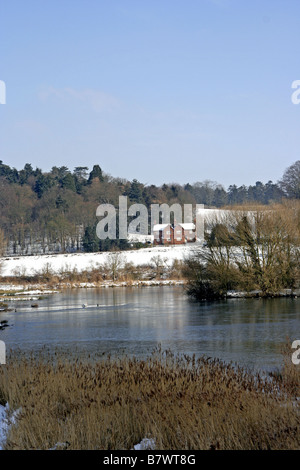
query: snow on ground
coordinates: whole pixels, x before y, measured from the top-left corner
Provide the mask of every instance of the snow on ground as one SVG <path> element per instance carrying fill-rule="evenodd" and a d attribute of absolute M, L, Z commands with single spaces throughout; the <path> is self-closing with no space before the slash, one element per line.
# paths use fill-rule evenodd
<path fill-rule="evenodd" d="M 139 444 L 134 445 L 134 450 L 155 450 L 155 440 L 153 439 L 144 438 Z"/>
<path fill-rule="evenodd" d="M 0 450 L 2 450 L 5 442 L 6 437 L 7 427 L 8 426 L 6 417 L 7 413 L 7 404 L 5 407 L 1 405 L 0 406 Z"/>
<path fill-rule="evenodd" d="M 5 406 L 0 405 L 0 450 L 3 450 L 5 443 L 7 434 L 9 430 L 10 426 L 16 424 L 18 415 L 20 413 L 21 409 L 19 409 L 13 412 L 11 416 L 9 418 L 8 412 L 9 414 L 9 405 L 7 402 Z"/>
<path fill-rule="evenodd" d="M 21 256 L 9 258 L 5 258 L 2 263 L 1 272 L 1 276 L 13 276 L 17 273 L 32 275 L 36 273 L 40 273 L 44 270 L 52 271 L 55 273 L 59 273 L 63 271 L 71 271 L 75 269 L 79 272 L 96 268 L 107 263 L 114 253 L 110 252 L 99 252 L 95 253 L 85 253 L 63 254 L 50 255 L 28 256 Z M 119 252 L 124 262 L 131 263 L 135 266 L 146 265 L 151 264 L 151 259 L 158 256 L 165 261 L 165 265 L 171 265 L 174 260 L 184 260 L 190 253 L 202 245 L 194 244 L 181 245 L 165 247 L 159 246 Z"/>

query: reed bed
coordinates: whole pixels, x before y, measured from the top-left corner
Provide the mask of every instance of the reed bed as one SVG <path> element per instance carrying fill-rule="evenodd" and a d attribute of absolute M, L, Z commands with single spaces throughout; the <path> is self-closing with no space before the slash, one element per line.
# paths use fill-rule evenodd
<path fill-rule="evenodd" d="M 299 405 L 297 399 L 299 380 L 299 367 L 289 363 L 282 373 L 269 377 L 255 374 L 234 365 L 225 363 L 217 359 L 202 357 L 198 359 L 158 349 L 145 359 L 123 356 L 116 359 L 106 355 L 94 361 L 68 358 L 57 352 L 53 355 L 45 353 L 38 356 L 19 353 L 10 354 L 6 365 L 0 366 L 0 403 L 9 403 L 11 412 L 18 409 L 16 424 L 10 427 L 4 449 L 50 449 L 62 442 L 65 449 L 130 450 L 145 437 L 155 440 L 156 449 L 179 450 L 193 450 L 300 449 L 300 426 Z M 294 370 L 291 383 L 289 371 Z"/>

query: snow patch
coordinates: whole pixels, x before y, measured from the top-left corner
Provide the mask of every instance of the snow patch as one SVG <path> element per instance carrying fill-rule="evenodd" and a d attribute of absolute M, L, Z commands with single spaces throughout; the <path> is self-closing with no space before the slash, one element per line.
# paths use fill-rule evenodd
<path fill-rule="evenodd" d="M 152 439 L 144 438 L 141 442 L 135 445 L 134 446 L 134 450 L 155 450 L 155 439 Z"/>
<path fill-rule="evenodd" d="M 0 450 L 3 450 L 6 441 L 7 435 L 8 432 L 11 426 L 16 424 L 18 415 L 21 411 L 21 408 L 14 411 L 10 417 L 9 414 L 9 405 L 7 402 L 5 406 L 1 405 L 0 406 Z"/>
<path fill-rule="evenodd" d="M 5 442 L 8 428 L 7 418 L 8 404 L 7 404 L 4 406 L 0 405 L 0 450 L 3 450 L 3 446 Z"/>

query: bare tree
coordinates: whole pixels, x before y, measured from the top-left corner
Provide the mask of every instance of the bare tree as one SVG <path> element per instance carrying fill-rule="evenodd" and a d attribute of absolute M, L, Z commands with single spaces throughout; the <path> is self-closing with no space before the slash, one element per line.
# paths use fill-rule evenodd
<path fill-rule="evenodd" d="M 3 261 L 2 257 L 3 257 L 6 251 L 7 245 L 7 244 L 4 232 L 1 228 L 0 231 L 0 274 L 2 273 Z"/>
<path fill-rule="evenodd" d="M 7 243 L 4 232 L 0 227 L 0 256 L 3 257 L 5 253 L 7 247 Z"/>
<path fill-rule="evenodd" d="M 300 199 L 300 159 L 293 164 L 287 168 L 282 178 L 279 182 L 280 187 L 289 198 L 293 198 Z"/>
<path fill-rule="evenodd" d="M 119 276 L 120 275 L 120 271 L 123 267 L 125 262 L 125 258 L 123 254 L 119 251 L 114 251 L 116 252 L 112 252 L 108 253 L 107 260 L 104 264 L 103 266 L 104 270 L 108 271 L 109 274 L 112 278 L 114 282 Z"/>
<path fill-rule="evenodd" d="M 298 287 L 300 278 L 299 267 L 300 247 L 300 205 L 298 201 L 288 201 L 283 204 L 265 207 L 258 207 L 250 211 L 244 210 L 231 211 L 222 221 L 212 225 L 208 239 L 208 245 L 205 251 L 200 252 L 186 263 L 186 274 L 190 282 L 190 292 L 196 297 L 216 297 L 226 295 L 226 290 L 259 290 L 263 296 L 270 296 L 277 295 L 281 289 L 291 289 Z"/>
<path fill-rule="evenodd" d="M 150 260 L 151 263 L 154 267 L 155 271 L 155 275 L 156 277 L 158 276 L 162 277 L 165 271 L 167 260 L 168 262 L 167 258 L 163 258 L 159 255 L 155 255 L 157 256 L 153 256 Z"/>

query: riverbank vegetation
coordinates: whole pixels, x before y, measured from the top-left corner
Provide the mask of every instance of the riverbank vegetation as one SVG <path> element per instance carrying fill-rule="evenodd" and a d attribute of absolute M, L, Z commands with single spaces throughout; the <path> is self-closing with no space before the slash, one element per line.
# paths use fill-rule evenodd
<path fill-rule="evenodd" d="M 299 287 L 300 277 L 300 201 L 294 200 L 268 206 L 244 206 L 238 207 L 213 219 L 206 228 L 206 249 L 195 251 L 186 262 L 184 272 L 188 280 L 188 293 L 198 299 L 213 299 L 226 297 L 228 291 L 242 291 L 249 295 L 254 291 L 265 298 L 279 295 L 282 290 L 288 289 L 292 292 Z"/>
<path fill-rule="evenodd" d="M 4 448 L 9 450 L 22 449 L 131 449 L 144 438 L 151 439 L 157 449 L 175 450 L 196 449 L 226 450 L 231 449 L 300 449 L 300 421 L 298 396 L 299 392 L 299 367 L 292 364 L 289 350 L 282 370 L 271 377 L 259 375 L 216 359 L 176 356 L 168 351 L 163 352 L 159 349 L 146 359 L 102 357 L 93 362 L 82 359 L 64 358 L 62 353 L 57 352 L 54 357 L 46 352 L 35 357 L 15 352 L 0 369 L 0 401 L 2 405 L 9 403 L 10 413 L 14 413 L 15 424 L 9 428 Z"/>
<path fill-rule="evenodd" d="M 143 285 L 148 285 L 167 282 L 178 281 L 185 282 L 182 273 L 184 262 L 175 258 L 172 263 L 169 263 L 167 258 L 159 254 L 153 255 L 148 263 L 143 263 L 136 265 L 127 261 L 124 253 L 120 251 L 115 251 L 110 253 L 105 262 L 93 264 L 87 268 L 80 269 L 76 266 L 71 268 L 67 263 L 60 269 L 55 271 L 49 262 L 42 268 L 38 268 L 32 273 L 28 273 L 21 268 L 16 269 L 12 276 L 1 276 L 0 301 L 10 296 L 15 296 L 20 294 L 19 290 L 38 289 L 42 290 L 55 289 L 60 289 L 76 287 L 96 287 L 125 285 L 130 286 L 138 284 Z"/>

